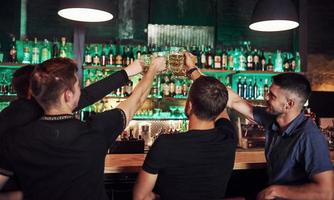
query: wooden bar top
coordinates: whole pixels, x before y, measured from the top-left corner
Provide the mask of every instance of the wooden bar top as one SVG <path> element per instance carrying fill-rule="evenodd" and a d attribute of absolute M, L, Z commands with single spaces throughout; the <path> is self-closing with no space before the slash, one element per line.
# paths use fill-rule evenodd
<path fill-rule="evenodd" d="M 140 170 L 146 155 L 147 154 L 107 154 L 105 161 L 105 173 L 136 173 Z M 251 150 L 238 149 L 236 152 L 235 164 L 234 165 L 234 170 L 251 169 L 260 169 L 266 167 L 266 163 L 263 149 L 249 149 Z M 331 159 L 334 164 L 334 151 L 331 151 Z"/>

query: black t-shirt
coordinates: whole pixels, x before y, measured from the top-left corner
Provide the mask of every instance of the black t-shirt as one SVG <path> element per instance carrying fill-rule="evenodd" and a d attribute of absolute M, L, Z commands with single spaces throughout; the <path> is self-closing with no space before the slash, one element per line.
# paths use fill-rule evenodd
<path fill-rule="evenodd" d="M 75 199 L 100 200 L 108 199 L 104 189 L 104 165 L 105 157 L 108 148 L 126 126 L 126 118 L 124 112 L 120 109 L 115 109 L 94 115 L 91 119 L 86 122 L 82 122 L 74 118 L 70 115 L 51 117 L 51 119 L 40 119 L 18 129 L 11 134 L 7 134 L 2 141 L 0 145 L 0 174 L 8 176 L 16 175 L 24 193 L 26 199 L 40 200 L 50 200 L 54 199 L 71 200 Z"/>
<path fill-rule="evenodd" d="M 234 164 L 236 147 L 236 133 L 230 121 L 226 119 L 219 119 L 216 124 L 216 128 L 208 130 L 191 130 L 185 133 L 170 135 L 162 135 L 155 141 L 146 158 L 143 165 L 143 170 L 152 174 L 158 174 L 158 178 L 156 183 L 157 193 L 159 193 L 162 199 L 179 200 L 187 199 L 191 200 L 198 199 L 204 200 L 217 199 L 224 197 L 226 187 L 232 172 Z"/>
<path fill-rule="evenodd" d="M 14 128 L 25 125 L 30 122 L 37 119 L 42 116 L 44 112 L 37 102 L 33 100 L 21 99 L 15 100 L 7 107 L 0 113 L 0 137 L 7 132 Z M 129 79 L 125 70 L 121 70 L 89 86 L 82 89 L 80 99 L 77 106 L 76 111 L 90 105 L 99 100 L 114 90 L 128 83 Z"/>

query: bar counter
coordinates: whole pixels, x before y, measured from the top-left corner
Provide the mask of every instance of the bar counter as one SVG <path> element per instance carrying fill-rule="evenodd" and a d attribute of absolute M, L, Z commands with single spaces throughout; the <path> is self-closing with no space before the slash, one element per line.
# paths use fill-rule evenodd
<path fill-rule="evenodd" d="M 107 154 L 105 161 L 105 174 L 114 173 L 136 173 L 140 170 L 146 155 L 147 154 Z M 247 149 L 249 150 L 241 149 L 237 149 L 234 167 L 234 170 L 253 169 L 260 169 L 266 167 L 266 163 L 263 149 Z M 332 162 L 334 163 L 334 152 L 333 149 L 330 153 Z"/>

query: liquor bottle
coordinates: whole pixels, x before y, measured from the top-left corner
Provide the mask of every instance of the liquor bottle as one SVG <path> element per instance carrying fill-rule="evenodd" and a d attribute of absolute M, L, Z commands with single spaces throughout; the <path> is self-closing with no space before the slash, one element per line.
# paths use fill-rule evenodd
<path fill-rule="evenodd" d="M 23 59 L 22 63 L 26 64 L 30 64 L 31 63 L 30 48 L 28 39 L 26 38 L 24 43 L 23 52 Z"/>
<path fill-rule="evenodd" d="M 206 53 L 206 63 L 205 68 L 210 69 L 212 68 L 213 64 L 213 58 L 211 50 L 211 47 L 208 47 L 208 51 Z"/>
<path fill-rule="evenodd" d="M 198 58 L 197 60 L 198 56 L 198 52 L 196 46 L 192 46 L 191 53 L 192 55 L 196 56 L 196 58 L 195 65 L 198 66 Z"/>
<path fill-rule="evenodd" d="M 106 66 L 107 64 L 107 59 L 105 51 L 106 51 L 106 46 L 104 43 L 103 45 L 100 59 L 100 65 L 102 66 Z"/>
<path fill-rule="evenodd" d="M 227 61 L 228 66 L 228 70 L 234 70 L 234 50 L 231 48 L 228 52 L 228 63 Z"/>
<path fill-rule="evenodd" d="M 214 69 L 221 69 L 222 67 L 222 53 L 220 48 L 217 48 L 215 52 L 214 61 Z"/>
<path fill-rule="evenodd" d="M 188 94 L 188 91 L 189 87 L 187 83 L 187 82 L 186 78 L 184 81 L 183 79 L 182 90 L 182 94 L 185 98 Z"/>
<path fill-rule="evenodd" d="M 98 50 L 98 45 L 95 45 L 94 50 L 95 54 L 94 52 L 93 61 L 93 65 L 96 66 L 100 65 L 100 60 Z"/>
<path fill-rule="evenodd" d="M 240 57 L 239 59 L 240 55 L 240 52 L 238 48 L 235 48 L 234 51 L 234 55 L 233 53 L 234 59 L 234 65 L 233 69 L 236 71 L 241 70 L 239 69 L 240 67 Z"/>
<path fill-rule="evenodd" d="M 253 53 L 250 48 L 248 48 L 247 55 L 247 70 L 254 70 L 254 64 L 253 57 Z"/>
<path fill-rule="evenodd" d="M 253 88 L 252 79 L 249 79 L 248 89 L 247 87 L 248 91 L 247 92 L 247 99 L 254 99 L 253 91 L 254 93 Z"/>
<path fill-rule="evenodd" d="M 180 97 L 182 94 L 182 84 L 181 80 L 177 79 L 175 81 L 175 97 Z"/>
<path fill-rule="evenodd" d="M 266 66 L 267 71 L 274 71 L 274 67 L 272 61 L 271 55 L 269 55 L 268 58 L 268 62 Z"/>
<path fill-rule="evenodd" d="M 237 92 L 240 97 L 243 97 L 243 86 L 241 81 L 241 77 L 239 75 L 237 85 Z"/>
<path fill-rule="evenodd" d="M 133 52 L 133 47 L 130 47 L 130 50 L 128 54 L 130 62 L 129 64 L 133 63 L 135 59 Z"/>
<path fill-rule="evenodd" d="M 39 51 L 39 47 L 37 42 L 37 38 L 35 36 L 34 41 L 34 42 L 32 50 L 32 58 L 31 63 L 34 64 L 38 64 L 40 62 L 39 57 L 40 59 Z"/>
<path fill-rule="evenodd" d="M 290 67 L 288 53 L 286 53 L 286 54 L 283 61 L 283 71 L 286 72 L 290 71 Z"/>
<path fill-rule="evenodd" d="M 263 92 L 264 98 L 266 98 L 269 92 L 268 79 L 265 79 L 265 83 L 263 87 Z"/>
<path fill-rule="evenodd" d="M 296 55 L 294 61 L 295 59 L 295 62 L 296 66 L 294 71 L 297 72 L 301 72 L 301 63 L 300 56 L 299 52 L 296 52 Z"/>
<path fill-rule="evenodd" d="M 50 54 L 49 45 L 49 41 L 46 39 L 44 39 L 43 45 L 41 51 L 41 55 L 40 62 L 43 62 L 49 59 L 50 59 L 51 55 Z"/>
<path fill-rule="evenodd" d="M 56 39 L 55 37 L 52 45 L 52 58 L 54 58 L 58 57 L 59 49 L 58 50 L 58 45 Z"/>
<path fill-rule="evenodd" d="M 17 55 L 16 42 L 15 37 L 12 37 L 11 50 L 10 48 L 9 55 L 9 62 L 14 63 L 18 62 L 17 61 Z"/>
<path fill-rule="evenodd" d="M 266 60 L 265 55 L 264 57 L 264 52 L 263 50 L 260 58 L 261 66 L 259 70 L 263 71 L 267 71 Z"/>
<path fill-rule="evenodd" d="M 109 66 L 113 66 L 114 64 L 114 58 L 115 60 L 114 54 L 115 56 L 113 46 L 110 42 L 110 44 L 107 60 L 107 65 Z"/>
<path fill-rule="evenodd" d="M 170 96 L 173 97 L 175 96 L 175 89 L 176 89 L 174 81 L 171 79 L 170 78 L 169 88 Z"/>
<path fill-rule="evenodd" d="M 222 68 L 223 70 L 227 70 L 228 68 L 228 55 L 225 48 L 224 50 L 223 48 L 222 57 L 221 55 L 222 63 Z"/>
<path fill-rule="evenodd" d="M 163 92 L 162 96 L 166 97 L 170 96 L 170 86 L 169 88 L 170 81 L 168 76 L 166 75 L 164 78 L 162 86 L 163 90 Z"/>
<path fill-rule="evenodd" d="M 257 81 L 258 80 L 254 79 L 253 91 L 253 95 L 254 99 L 257 99 L 258 97 L 258 86 Z"/>
<path fill-rule="evenodd" d="M 122 56 L 120 51 L 120 47 L 118 44 L 116 47 L 115 65 L 118 67 L 122 67 L 122 59 L 123 61 Z"/>
<path fill-rule="evenodd" d="M 205 68 L 206 64 L 206 55 L 204 45 L 202 45 L 202 48 L 200 54 L 200 66 L 198 67 L 202 68 Z"/>
<path fill-rule="evenodd" d="M 66 37 L 61 37 L 61 44 L 59 50 L 59 57 L 62 57 L 63 58 L 68 56 L 68 52 L 66 44 Z"/>
<path fill-rule="evenodd" d="M 141 45 L 138 45 L 136 51 L 136 59 L 140 59 L 142 53 L 141 52 Z"/>
<path fill-rule="evenodd" d="M 276 55 L 274 70 L 276 72 L 283 72 L 283 62 L 281 54 L 281 51 L 277 50 Z"/>
<path fill-rule="evenodd" d="M 129 48 L 127 47 L 123 47 L 122 62 L 122 66 L 124 67 L 129 65 L 130 63 L 130 59 L 128 53 L 129 55 Z"/>
<path fill-rule="evenodd" d="M 86 45 L 84 58 L 84 62 L 86 66 L 88 66 L 92 64 L 92 58 L 90 50 L 90 45 Z"/>
<path fill-rule="evenodd" d="M 260 58 L 258 52 L 258 50 L 256 49 L 254 49 L 253 59 L 254 65 L 254 70 L 260 70 L 261 69 Z"/>
<path fill-rule="evenodd" d="M 242 49 L 244 48 L 241 48 L 239 56 L 239 69 L 240 71 L 244 71 L 246 70 L 247 62 L 244 50 Z"/>
<path fill-rule="evenodd" d="M 242 97 L 245 99 L 249 98 L 248 97 L 248 95 L 247 92 L 248 94 L 247 90 L 248 92 L 247 87 L 248 87 L 247 84 L 247 79 L 248 78 L 244 77 L 242 85 L 243 87 L 243 93 Z"/>
<path fill-rule="evenodd" d="M 129 81 L 125 87 L 125 90 L 124 95 L 126 96 L 130 96 L 132 92 L 133 88 L 133 83 L 130 79 Z"/>

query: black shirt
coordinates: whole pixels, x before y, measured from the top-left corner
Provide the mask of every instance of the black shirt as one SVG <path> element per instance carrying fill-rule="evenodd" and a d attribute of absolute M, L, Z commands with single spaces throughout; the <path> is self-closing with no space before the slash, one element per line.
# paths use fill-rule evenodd
<path fill-rule="evenodd" d="M 108 199 L 104 189 L 104 165 L 105 157 L 108 148 L 126 126 L 126 118 L 124 113 L 120 108 L 93 115 L 86 123 L 76 119 L 72 115 L 52 116 L 47 119 L 42 118 L 16 130 L 11 134 L 6 135 L 5 139 L 1 141 L 0 156 L 0 173 L 7 176 L 11 176 L 16 175 L 24 193 L 25 198 L 36 200 L 60 200 L 86 199 L 89 200 L 103 200 Z"/>
<path fill-rule="evenodd" d="M 208 130 L 191 130 L 185 133 L 169 135 L 162 135 L 155 141 L 146 158 L 143 165 L 143 170 L 152 174 L 158 174 L 158 178 L 156 183 L 157 191 L 160 195 L 162 199 L 178 200 L 187 199 L 191 200 L 198 199 L 206 200 L 213 199 L 218 199 L 224 197 L 226 187 L 233 169 L 236 149 L 236 133 L 230 121 L 226 119 L 220 119 L 216 124 L 216 128 Z"/>
<path fill-rule="evenodd" d="M 0 136 L 11 129 L 16 127 L 25 125 L 30 122 L 37 119 L 43 115 L 43 111 L 36 101 L 32 100 L 22 99 L 15 100 L 7 107 L 0 113 Z M 129 80 L 128 76 L 124 70 L 121 70 L 89 86 L 82 89 L 80 99 L 77 106 L 76 110 L 81 109 L 101 99 L 112 91 L 126 84 Z"/>

